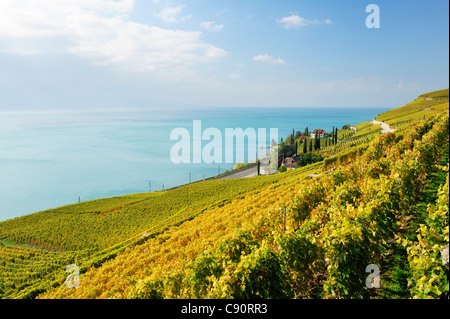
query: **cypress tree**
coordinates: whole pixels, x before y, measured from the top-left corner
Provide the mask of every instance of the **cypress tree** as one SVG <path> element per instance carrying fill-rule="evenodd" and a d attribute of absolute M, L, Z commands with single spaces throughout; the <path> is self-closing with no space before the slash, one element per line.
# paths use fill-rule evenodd
<path fill-rule="evenodd" d="M 312 139 L 309 139 L 309 152 L 312 152 L 313 150 L 313 146 Z"/>
<path fill-rule="evenodd" d="M 303 140 L 303 154 L 306 154 L 307 152 L 307 141 L 305 137 Z"/>

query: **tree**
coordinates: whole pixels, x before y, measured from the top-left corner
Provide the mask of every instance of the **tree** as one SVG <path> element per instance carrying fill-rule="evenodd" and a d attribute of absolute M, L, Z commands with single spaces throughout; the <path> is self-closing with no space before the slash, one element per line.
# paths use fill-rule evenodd
<path fill-rule="evenodd" d="M 258 158 L 257 163 L 257 174 L 259 177 L 260 173 L 260 162 Z"/>
<path fill-rule="evenodd" d="M 302 167 L 307 165 L 310 164 L 322 161 L 324 159 L 321 155 L 314 153 L 309 153 L 307 154 L 303 154 L 299 156 L 299 160 L 296 164 L 297 167 Z"/>
<path fill-rule="evenodd" d="M 278 148 L 278 157 L 279 159 L 283 159 L 288 157 L 292 157 L 295 153 L 295 149 L 294 145 L 283 143 L 284 144 L 280 144 Z"/>
<path fill-rule="evenodd" d="M 295 139 L 299 139 L 302 135 L 303 134 L 299 131 L 296 131 L 295 135 Z"/>
<path fill-rule="evenodd" d="M 307 142 L 306 138 L 304 138 L 303 143 L 303 154 L 306 154 L 307 152 Z"/>
<path fill-rule="evenodd" d="M 313 146 L 312 139 L 309 139 L 309 152 L 312 152 L 313 150 Z"/>

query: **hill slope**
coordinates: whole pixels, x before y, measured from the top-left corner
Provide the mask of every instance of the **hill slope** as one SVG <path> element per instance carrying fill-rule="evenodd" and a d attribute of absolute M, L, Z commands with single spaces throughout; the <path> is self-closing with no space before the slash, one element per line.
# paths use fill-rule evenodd
<path fill-rule="evenodd" d="M 256 190 L 262 186 L 270 184 L 285 177 L 280 175 L 268 177 L 258 177 L 247 180 L 205 181 L 182 186 L 168 191 L 138 194 L 86 202 L 53 209 L 5 221 L 0 224 L 0 277 L 0 296 L 16 298 L 32 297 L 54 285 L 58 285 L 67 275 L 64 270 L 66 264 L 77 263 L 82 271 L 112 258 L 119 252 L 129 246 L 152 237 L 170 227 L 191 219 L 208 209 L 225 204 L 234 198 Z M 40 259 L 33 259 L 23 262 L 21 258 L 24 249 L 30 254 L 41 256 L 49 253 L 53 256 L 49 264 Z M 38 273 L 47 275 L 43 278 L 36 278 Z"/>

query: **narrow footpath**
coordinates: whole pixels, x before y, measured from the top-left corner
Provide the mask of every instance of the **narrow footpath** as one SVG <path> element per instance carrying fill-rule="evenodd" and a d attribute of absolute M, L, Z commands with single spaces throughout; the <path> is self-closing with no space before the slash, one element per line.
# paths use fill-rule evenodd
<path fill-rule="evenodd" d="M 380 125 L 381 127 L 381 133 L 384 134 L 386 133 L 395 132 L 395 129 L 393 129 L 386 123 L 375 120 L 371 121 L 371 123 L 375 125 Z"/>

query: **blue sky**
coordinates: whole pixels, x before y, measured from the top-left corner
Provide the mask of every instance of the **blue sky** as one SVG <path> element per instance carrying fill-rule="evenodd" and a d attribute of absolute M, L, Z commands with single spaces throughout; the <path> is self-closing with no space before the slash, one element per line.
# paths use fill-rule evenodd
<path fill-rule="evenodd" d="M 299 1 L 225 0 L 221 1 L 187 0 L 1 0 L 0 5 L 0 110 L 45 109 L 79 109 L 185 107 L 200 106 L 211 107 L 234 106 L 313 107 L 399 107 L 425 92 L 449 87 L 449 2 L 445 0 L 421 1 L 393 0 L 387 1 L 335 0 Z M 373 3 L 380 7 L 380 29 L 366 28 L 366 6 Z"/>

